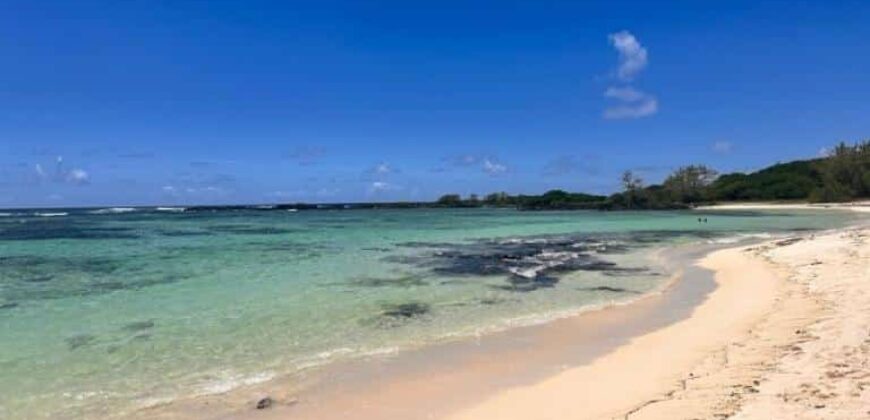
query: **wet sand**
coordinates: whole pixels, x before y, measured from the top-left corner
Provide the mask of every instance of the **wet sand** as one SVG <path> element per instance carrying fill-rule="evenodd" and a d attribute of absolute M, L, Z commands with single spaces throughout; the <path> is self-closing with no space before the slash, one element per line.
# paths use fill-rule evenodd
<path fill-rule="evenodd" d="M 264 385 L 237 390 L 229 394 L 204 397 L 141 412 L 147 418 L 183 418 L 334 419 L 350 417 L 364 419 L 412 419 L 443 418 L 479 403 L 488 397 L 518 387 L 534 384 L 575 367 L 585 365 L 629 343 L 636 337 L 684 320 L 716 290 L 716 283 L 710 270 L 696 265 L 699 258 L 714 250 L 733 245 L 720 244 L 662 250 L 660 256 L 675 274 L 671 281 L 661 291 L 642 296 L 630 303 L 586 311 L 581 314 L 533 326 L 521 327 L 402 352 L 396 354 L 334 364 L 309 376 L 286 381 L 277 380 Z M 268 396 L 275 402 L 267 410 L 253 410 L 259 400 Z"/>
<path fill-rule="evenodd" d="M 698 247 L 682 257 L 685 271 L 664 291 L 623 306 L 615 306 L 547 323 L 365 360 L 337 364 L 308 378 L 296 387 L 274 383 L 174 405 L 171 410 L 145 410 L 142 415 L 149 418 L 290 419 L 575 419 L 674 419 L 721 418 L 762 419 L 779 418 L 852 419 L 870 416 L 870 237 L 870 230 L 857 227 L 821 233 L 804 232 L 788 238 L 712 251 Z M 269 409 L 255 410 L 258 400 L 267 396 L 274 400 Z M 686 262 L 702 256 L 697 266 Z"/>

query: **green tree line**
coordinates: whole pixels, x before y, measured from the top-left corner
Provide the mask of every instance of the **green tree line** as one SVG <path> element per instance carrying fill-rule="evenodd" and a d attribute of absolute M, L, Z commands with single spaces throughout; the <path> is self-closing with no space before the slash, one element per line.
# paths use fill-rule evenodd
<path fill-rule="evenodd" d="M 530 210 L 563 209 L 679 209 L 705 203 L 737 201 L 802 200 L 814 202 L 834 202 L 870 198 L 870 139 L 852 144 L 840 143 L 822 158 L 781 163 L 750 173 L 732 173 L 721 175 L 708 165 L 696 164 L 680 167 L 667 176 L 662 183 L 647 186 L 639 176 L 631 171 L 624 172 L 620 179 L 622 188 L 620 192 L 607 196 L 552 190 L 540 195 L 510 195 L 503 192 L 490 194 L 480 198 L 476 194 L 464 199 L 457 194 L 444 195 L 434 205 L 445 207 L 513 207 Z"/>

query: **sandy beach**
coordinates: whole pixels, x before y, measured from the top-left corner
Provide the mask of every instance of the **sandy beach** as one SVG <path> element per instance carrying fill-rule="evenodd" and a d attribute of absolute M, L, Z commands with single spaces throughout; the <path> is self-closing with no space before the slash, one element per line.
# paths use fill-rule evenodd
<path fill-rule="evenodd" d="M 685 320 L 642 336 L 587 365 L 568 370 L 533 385 L 511 389 L 453 415 L 451 419 L 673 419 L 720 418 L 767 419 L 778 418 L 845 419 L 866 418 L 870 413 L 870 333 L 870 229 L 852 228 L 815 235 L 811 234 L 773 241 L 761 245 L 715 252 L 704 259 L 701 265 L 715 271 L 718 288 Z M 741 209 L 754 208 L 744 204 Z"/>
<path fill-rule="evenodd" d="M 300 393 L 271 385 L 181 405 L 168 412 L 146 410 L 147 417 L 245 418 L 276 419 L 337 419 L 352 416 L 363 419 L 405 419 L 442 418 L 454 420 L 501 419 L 764 419 L 779 418 L 852 419 L 870 416 L 870 282 L 870 230 L 865 225 L 828 231 L 799 233 L 760 243 L 713 251 L 695 250 L 702 258 L 680 275 L 688 278 L 660 295 L 653 295 L 627 306 L 597 311 L 549 323 L 437 346 L 383 358 L 334 367 L 326 387 Z M 266 394 L 275 400 L 269 410 L 252 411 L 251 407 Z"/>

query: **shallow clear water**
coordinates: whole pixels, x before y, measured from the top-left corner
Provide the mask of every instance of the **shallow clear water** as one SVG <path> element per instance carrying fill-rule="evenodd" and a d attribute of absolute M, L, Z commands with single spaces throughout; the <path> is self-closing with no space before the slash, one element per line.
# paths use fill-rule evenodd
<path fill-rule="evenodd" d="M 335 360 L 402 348 L 544 319 L 592 305 L 634 298 L 663 284 L 669 278 L 665 269 L 648 256 L 651 249 L 685 241 L 728 241 L 737 236 L 842 226 L 857 217 L 847 212 L 705 213 L 709 223 L 697 223 L 698 212 L 523 212 L 485 209 L 427 210 L 266 211 L 254 210 L 179 212 L 139 209 L 113 210 L 0 211 L 0 418 L 102 416 L 110 406 L 112 415 L 185 396 L 222 392 Z"/>

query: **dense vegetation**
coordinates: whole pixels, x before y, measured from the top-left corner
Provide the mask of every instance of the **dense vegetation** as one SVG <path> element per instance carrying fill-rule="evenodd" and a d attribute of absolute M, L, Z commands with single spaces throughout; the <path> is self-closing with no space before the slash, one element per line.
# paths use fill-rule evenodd
<path fill-rule="evenodd" d="M 660 184 L 645 186 L 643 180 L 630 171 L 626 171 L 621 177 L 622 191 L 609 197 L 553 190 L 541 195 L 522 195 L 512 196 L 505 193 L 490 194 L 482 199 L 475 195 L 465 199 L 455 194 L 444 195 L 434 204 L 443 207 L 477 207 L 481 206 L 510 207 L 531 210 L 560 209 L 672 209 L 685 208 L 704 203 L 736 201 L 803 200 L 818 202 L 846 201 L 855 199 L 870 198 L 870 140 L 851 145 L 840 143 L 824 158 L 780 163 L 752 173 L 732 173 L 720 175 L 713 169 L 704 165 L 691 165 L 678 168 Z"/>

